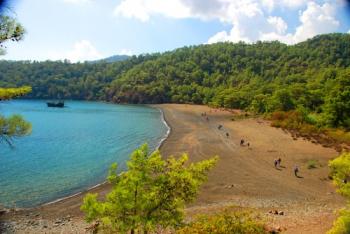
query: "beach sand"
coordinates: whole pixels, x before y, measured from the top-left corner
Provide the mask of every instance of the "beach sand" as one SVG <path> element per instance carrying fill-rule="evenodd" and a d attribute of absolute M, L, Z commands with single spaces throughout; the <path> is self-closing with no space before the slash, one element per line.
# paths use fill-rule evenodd
<path fill-rule="evenodd" d="M 192 162 L 210 158 L 215 155 L 219 155 L 220 159 L 216 167 L 210 172 L 208 182 L 202 186 L 198 199 L 186 209 L 189 218 L 200 213 L 212 213 L 227 207 L 236 206 L 253 208 L 264 216 L 272 226 L 284 229 L 284 233 L 325 233 L 331 226 L 335 218 L 334 211 L 345 205 L 344 199 L 335 193 L 335 189 L 328 177 L 329 171 L 327 166 L 328 160 L 337 156 L 337 152 L 333 149 L 324 147 L 302 139 L 295 140 L 288 132 L 270 126 L 269 122 L 261 119 L 249 119 L 231 120 L 235 116 L 229 111 L 213 109 L 206 106 L 178 104 L 153 105 L 163 110 L 165 118 L 171 129 L 170 135 L 162 145 L 160 149 L 163 156 L 172 155 L 176 156 L 187 153 Z M 31 209 L 14 211 L 7 213 L 1 217 L 6 226 L 17 226 L 15 232 L 21 234 L 24 230 L 28 233 L 83 233 L 88 225 L 83 220 L 83 214 L 79 209 L 85 192 L 76 196 L 54 203 Z M 110 185 L 104 184 L 89 191 L 100 193 L 101 197 L 110 190 Z M 307 169 L 308 160 L 317 160 L 317 169 Z M 297 164 L 300 170 L 300 178 L 294 177 L 293 168 Z M 273 161 L 278 158 L 282 159 L 281 167 L 275 169 Z M 283 211 L 284 215 L 278 215 L 268 214 L 272 210 Z M 241 138 L 250 143 L 250 147 L 240 145 Z M 209 120 L 202 116 L 205 111 Z M 219 124 L 223 126 L 221 130 L 217 129 Z"/>

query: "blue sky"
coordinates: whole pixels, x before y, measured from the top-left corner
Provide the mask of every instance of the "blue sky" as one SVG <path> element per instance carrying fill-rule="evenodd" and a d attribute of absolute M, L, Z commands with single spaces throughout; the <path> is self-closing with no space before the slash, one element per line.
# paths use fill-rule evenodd
<path fill-rule="evenodd" d="M 22 60 L 51 60 L 68 59 L 73 62 L 97 59 L 117 54 L 133 54 L 161 52 L 184 46 L 225 41 L 235 42 L 239 41 L 254 42 L 258 40 L 279 40 L 288 44 L 294 44 L 321 33 L 340 32 L 350 32 L 350 11 L 345 0 L 315 0 L 311 1 L 299 0 L 113 0 L 21 0 L 10 2 L 10 6 L 27 31 L 24 40 L 18 43 L 7 43 L 7 54 L 1 59 Z"/>

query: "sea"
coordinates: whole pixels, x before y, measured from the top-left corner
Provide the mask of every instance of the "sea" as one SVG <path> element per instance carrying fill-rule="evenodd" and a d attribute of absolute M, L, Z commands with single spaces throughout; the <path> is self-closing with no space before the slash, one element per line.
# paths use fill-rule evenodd
<path fill-rule="evenodd" d="M 126 170 L 126 163 L 132 152 L 143 144 L 148 143 L 150 152 L 158 148 L 169 132 L 169 128 L 164 120 L 162 113 L 159 109 L 141 105 L 120 105 L 97 102 L 81 101 L 65 101 L 65 108 L 49 108 L 44 100 L 14 100 L 10 101 L 0 102 L 0 114 L 7 117 L 13 114 L 19 114 L 32 125 L 31 135 L 13 139 L 13 147 L 9 147 L 7 143 L 0 139 L 0 205 L 7 207 L 25 208 L 33 207 L 67 197 L 85 190 L 104 182 L 109 168 L 112 163 L 116 162 L 120 171 Z"/>

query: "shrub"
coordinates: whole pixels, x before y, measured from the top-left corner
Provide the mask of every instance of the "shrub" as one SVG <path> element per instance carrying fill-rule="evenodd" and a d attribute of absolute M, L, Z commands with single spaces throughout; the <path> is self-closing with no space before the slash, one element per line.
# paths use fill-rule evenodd
<path fill-rule="evenodd" d="M 338 192 L 348 198 L 350 198 L 350 181 L 345 182 L 344 184 L 344 180 L 349 180 L 350 174 L 350 152 L 344 152 L 338 157 L 334 159 L 329 162 L 329 166 L 331 170 L 331 175 L 333 179 L 334 184 L 338 186 Z"/>
<path fill-rule="evenodd" d="M 177 234 L 189 234 L 187 233 L 196 234 L 208 233 L 213 234 L 229 234 L 233 233 L 238 234 L 255 234 L 268 233 L 265 229 L 265 225 L 259 217 L 254 217 L 251 212 L 243 211 L 237 211 L 233 212 L 223 211 L 225 212 L 212 215 L 203 215 L 201 216 L 193 222 L 177 230 Z"/>
<path fill-rule="evenodd" d="M 332 229 L 327 232 L 327 234 L 346 234 L 350 233 L 350 210 L 348 206 L 348 209 L 344 209 L 339 212 L 339 217 L 334 221 Z"/>
<path fill-rule="evenodd" d="M 350 182 L 348 181 L 350 176 L 350 152 L 344 152 L 338 157 L 334 159 L 329 162 L 329 166 L 331 170 L 331 174 L 333 181 L 338 187 L 338 192 L 340 193 L 349 199 L 350 197 Z M 335 222 L 334 222 L 331 230 L 326 233 L 329 234 L 345 234 L 350 233 L 350 209 L 349 205 L 344 209 L 340 210 L 339 215 Z"/>
<path fill-rule="evenodd" d="M 308 169 L 312 169 L 317 168 L 317 164 L 318 164 L 317 160 L 311 159 L 313 160 L 309 160 L 307 163 L 307 167 Z"/>

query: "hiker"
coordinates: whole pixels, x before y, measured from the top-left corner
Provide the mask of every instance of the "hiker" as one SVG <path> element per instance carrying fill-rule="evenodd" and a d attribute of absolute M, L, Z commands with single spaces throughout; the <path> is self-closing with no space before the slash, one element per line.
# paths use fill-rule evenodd
<path fill-rule="evenodd" d="M 226 133 L 226 137 L 228 138 L 229 137 L 229 133 L 227 131 Z"/>
<path fill-rule="evenodd" d="M 240 144 L 241 146 L 244 145 L 244 141 L 245 140 L 241 139 Z"/>
<path fill-rule="evenodd" d="M 277 162 L 278 160 L 278 166 L 281 166 L 281 158 L 278 158 Z"/>
<path fill-rule="evenodd" d="M 274 167 L 277 168 L 278 162 L 279 161 L 275 159 L 274 162 Z"/>
<path fill-rule="evenodd" d="M 299 169 L 297 165 L 294 167 L 294 173 L 296 177 L 298 177 L 297 173 L 299 172 Z"/>

